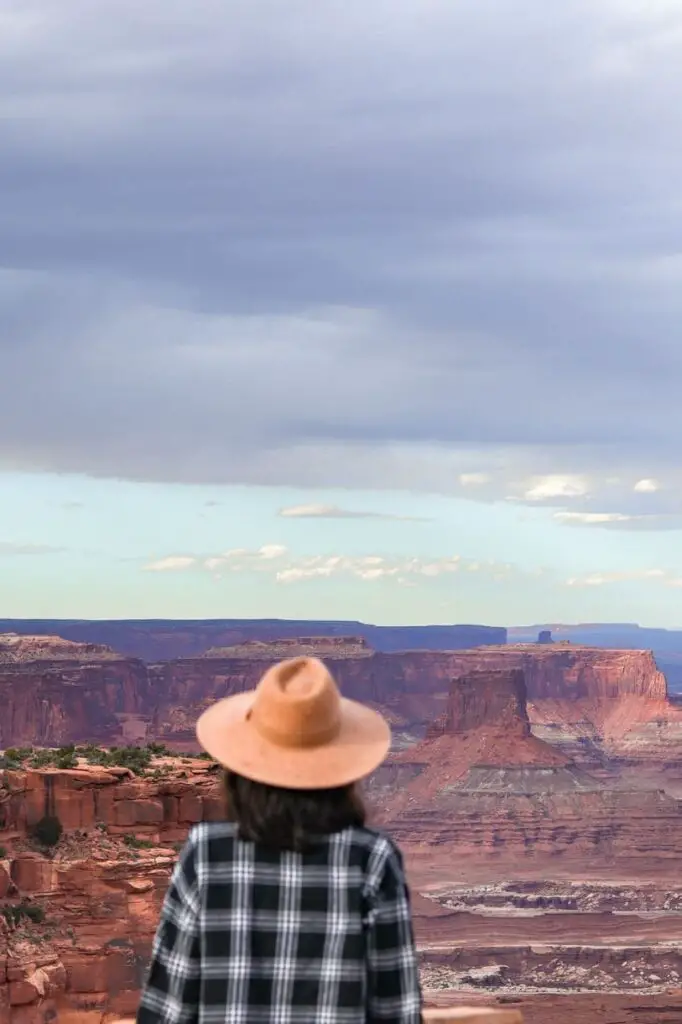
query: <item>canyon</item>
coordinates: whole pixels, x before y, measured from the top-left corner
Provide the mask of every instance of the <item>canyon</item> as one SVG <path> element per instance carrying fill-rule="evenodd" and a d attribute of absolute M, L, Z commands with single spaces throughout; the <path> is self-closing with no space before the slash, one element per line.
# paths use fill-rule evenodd
<path fill-rule="evenodd" d="M 0 640 L 0 747 L 4 751 L 0 781 L 0 1024 L 100 1024 L 133 1013 L 170 869 L 191 824 L 223 814 L 217 766 L 197 755 L 192 729 L 198 712 L 216 697 L 251 688 L 274 659 L 311 652 L 326 659 L 346 695 L 373 703 L 392 719 L 395 743 L 386 762 L 365 785 L 372 821 L 394 833 L 406 854 L 426 1000 L 435 1007 L 474 1002 L 520 1007 L 529 1022 L 594 1020 L 609 1024 L 675 1019 L 682 1011 L 682 893 L 677 865 L 682 839 L 680 708 L 668 697 L 665 679 L 648 651 L 603 651 L 569 644 L 491 646 L 459 651 L 376 652 L 363 637 L 280 637 L 274 643 L 249 640 L 208 649 L 199 657 L 147 664 L 104 647 L 14 636 Z"/>
<path fill-rule="evenodd" d="M 90 740 L 112 744 L 159 739 L 180 749 L 194 749 L 194 721 L 209 701 L 254 687 L 267 665 L 294 652 L 316 653 L 330 662 L 344 695 L 380 707 L 392 722 L 397 746 L 409 746 L 423 738 L 430 723 L 444 711 L 450 680 L 468 672 L 502 669 L 522 669 L 526 680 L 529 716 L 534 732 L 574 757 L 592 755 L 597 763 L 602 755 L 671 760 L 682 746 L 682 710 L 667 697 L 666 682 L 650 652 L 606 650 L 564 644 L 484 646 L 467 650 L 376 652 L 363 637 L 335 637 L 283 638 L 273 643 L 249 641 L 230 647 L 209 648 L 199 657 L 152 663 L 119 655 L 107 647 L 23 637 L 11 636 L 0 643 L 0 697 L 7 712 L 0 721 L 0 746 L 30 744 L 54 746 Z"/>

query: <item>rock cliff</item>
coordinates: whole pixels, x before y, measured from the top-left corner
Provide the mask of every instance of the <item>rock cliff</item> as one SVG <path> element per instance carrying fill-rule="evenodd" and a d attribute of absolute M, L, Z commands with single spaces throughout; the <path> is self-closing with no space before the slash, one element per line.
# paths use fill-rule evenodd
<path fill-rule="evenodd" d="M 428 725 L 444 711 L 451 680 L 475 672 L 522 669 L 527 685 L 529 718 L 535 733 L 577 756 L 587 740 L 627 757 L 642 757 L 653 747 L 671 758 L 682 748 L 682 708 L 672 706 L 667 698 L 665 679 L 649 652 L 601 650 L 562 644 L 489 647 L 458 651 L 411 651 L 387 653 L 373 651 L 362 637 L 312 637 L 273 643 L 249 642 L 198 657 L 147 665 L 136 659 L 118 657 L 111 651 L 66 643 L 57 653 L 54 643 L 36 647 L 33 641 L 5 643 L 4 649 L 16 652 L 0 662 L 0 698 L 6 711 L 0 722 L 0 747 L 28 744 L 56 745 L 93 740 L 110 744 L 155 738 L 176 744 L 178 749 L 194 749 L 194 722 L 209 701 L 254 687 L 268 664 L 296 653 L 317 653 L 330 662 L 344 694 L 380 707 L 392 722 L 397 750 L 422 739 Z"/>
<path fill-rule="evenodd" d="M 524 673 L 517 668 L 506 671 L 478 671 L 454 680 L 450 687 L 446 708 L 439 720 L 429 727 L 425 737 L 427 741 L 446 735 L 451 736 L 460 736 L 482 729 L 517 739 L 525 740 L 531 732 L 526 703 L 526 689 Z"/>
<path fill-rule="evenodd" d="M 474 672 L 452 681 L 444 713 L 428 729 L 422 742 L 392 757 L 378 771 L 370 782 L 370 792 L 381 796 L 382 815 L 391 820 L 401 811 L 410 807 L 430 805 L 444 797 L 448 803 L 454 788 L 478 769 L 502 768 L 506 772 L 523 767 L 526 771 L 538 769 L 563 769 L 570 763 L 566 756 L 532 735 L 527 711 L 524 673 L 518 669 L 496 671 Z"/>
<path fill-rule="evenodd" d="M 135 763 L 135 771 L 121 765 L 91 763 L 100 758 L 125 759 L 125 751 L 104 752 L 93 747 L 73 752 L 76 768 L 5 769 L 0 777 L 0 1024 L 105 1024 L 110 1015 L 134 1014 L 162 901 L 178 849 L 192 823 L 221 817 L 224 808 L 215 766 L 197 758 L 175 758 L 158 751 Z M 449 871 L 460 865 L 519 878 L 531 864 L 544 873 L 549 866 L 604 864 L 623 875 L 644 865 L 653 873 L 676 872 L 682 836 L 682 816 L 678 802 L 660 793 L 612 792 L 585 780 L 556 753 L 529 734 L 519 675 L 506 673 L 508 679 L 489 679 L 490 698 L 473 700 L 475 688 L 471 679 L 455 684 L 443 716 L 420 747 L 421 768 L 444 764 L 443 747 L 480 737 L 485 764 L 479 764 L 477 749 L 467 748 L 468 770 L 442 785 L 426 802 L 424 785 L 410 782 L 411 761 L 394 757 L 393 767 L 407 772 L 403 779 L 383 789 L 379 806 L 391 809 L 389 795 L 405 788 L 409 800 L 392 815 L 391 828 L 408 853 L 408 865 L 424 849 L 445 851 Z"/>
<path fill-rule="evenodd" d="M 82 656 L 75 660 L 61 658 L 0 663 L 0 750 L 10 746 L 33 745 L 53 746 L 91 740 L 114 743 L 144 737 L 146 732 L 145 718 L 153 704 L 148 668 L 141 662 L 113 657 L 86 658 Z"/>
<path fill-rule="evenodd" d="M 682 840 L 682 804 L 660 788 L 628 788 L 627 782 L 598 778 L 572 763 L 565 753 L 531 733 L 523 671 L 515 669 L 472 673 L 453 681 L 445 710 L 421 743 L 390 757 L 369 781 L 368 790 L 383 823 L 402 843 L 434 848 L 444 845 L 453 863 L 497 863 L 517 872 L 524 862 L 590 868 L 608 863 L 628 872 L 656 862 L 656 870 L 669 873 L 674 863 L 676 844 Z"/>
<path fill-rule="evenodd" d="M 134 1013 L 162 901 L 178 848 L 192 823 L 221 816 L 222 800 L 212 766 L 204 761 L 158 758 L 144 778 L 136 777 L 129 769 L 83 765 L 73 770 L 4 771 L 0 793 L 0 1024 L 47 1024 L 55 1019 L 100 1022 L 104 1013 Z M 62 831 L 49 837 L 44 828 L 45 820 L 59 820 Z"/>

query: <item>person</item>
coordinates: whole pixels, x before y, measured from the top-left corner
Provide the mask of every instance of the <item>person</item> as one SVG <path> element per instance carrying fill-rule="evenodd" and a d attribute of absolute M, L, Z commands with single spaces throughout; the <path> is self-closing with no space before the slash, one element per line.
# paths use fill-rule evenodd
<path fill-rule="evenodd" d="M 365 811 L 356 785 L 382 763 L 390 746 L 390 726 L 377 711 L 342 696 L 324 663 L 307 657 L 282 661 L 266 672 L 255 690 L 225 698 L 205 709 L 197 724 L 198 743 L 224 768 L 227 820 L 194 825 L 176 864 L 165 899 L 137 1015 L 137 1024 L 273 1024 L 420 1024 L 422 1003 L 408 889 L 400 850 L 388 836 L 365 825 Z"/>

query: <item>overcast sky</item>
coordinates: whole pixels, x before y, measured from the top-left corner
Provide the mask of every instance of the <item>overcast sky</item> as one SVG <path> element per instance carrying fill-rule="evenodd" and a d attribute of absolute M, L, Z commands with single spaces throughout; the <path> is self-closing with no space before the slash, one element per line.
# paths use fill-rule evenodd
<path fill-rule="evenodd" d="M 192 4 L 123 0 L 4 0 L 0 19 L 0 614 L 154 614 L 238 614 L 247 588 L 249 614 L 322 614 L 413 620 L 623 617 L 674 625 L 682 567 L 682 143 L 682 8 L 677 0 L 568 0 L 551 6 L 538 0 L 362 0 L 194 0 Z M 475 593 L 460 567 L 488 561 L 496 568 Z M 135 541 L 123 514 L 133 493 L 145 528 Z M 161 510 L 177 527 L 164 548 L 153 529 Z M 206 518 L 222 507 L 232 516 L 207 537 Z M 275 545 L 281 552 L 265 572 L 253 553 Z M 190 526 L 181 510 L 192 500 L 197 513 Z M 252 535 L 256 507 L 262 510 L 261 536 Z M 552 580 L 536 590 L 538 568 Z"/>

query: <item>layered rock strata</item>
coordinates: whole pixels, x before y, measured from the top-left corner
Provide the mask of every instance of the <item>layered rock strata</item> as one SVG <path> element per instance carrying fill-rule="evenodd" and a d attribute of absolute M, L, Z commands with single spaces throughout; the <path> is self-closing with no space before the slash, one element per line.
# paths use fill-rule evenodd
<path fill-rule="evenodd" d="M 127 769 L 83 766 L 75 770 L 5 771 L 0 792 L 0 1024 L 47 1024 L 56 1020 L 92 1024 L 108 1013 L 125 1014 L 135 1010 L 162 901 L 178 849 L 192 823 L 222 816 L 223 804 L 216 776 L 207 762 L 159 759 L 148 777 L 138 779 Z M 44 846 L 44 820 L 58 820 L 63 830 L 54 846 Z"/>
<path fill-rule="evenodd" d="M 35 644 L 31 638 L 22 640 L 20 649 L 15 636 L 0 649 L 15 652 L 0 663 L 0 698 L 6 711 L 0 720 L 0 748 L 29 744 L 57 745 L 92 740 L 111 743 L 160 739 L 186 749 L 195 747 L 194 722 L 209 701 L 254 687 L 269 664 L 287 655 L 316 653 L 329 662 L 345 695 L 380 707 L 392 722 L 397 749 L 422 739 L 428 725 L 444 711 L 451 679 L 477 672 L 521 670 L 526 680 L 528 716 L 535 734 L 564 750 L 567 755 L 599 765 L 601 754 L 627 759 L 649 757 L 671 759 L 682 753 L 682 708 L 668 701 L 665 679 L 649 652 L 609 651 L 561 644 L 485 647 L 462 651 L 416 651 L 387 654 L 374 652 L 361 637 L 289 639 L 272 644 L 253 642 L 215 651 L 209 656 L 148 665 L 138 660 L 118 657 L 109 650 Z"/>

